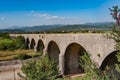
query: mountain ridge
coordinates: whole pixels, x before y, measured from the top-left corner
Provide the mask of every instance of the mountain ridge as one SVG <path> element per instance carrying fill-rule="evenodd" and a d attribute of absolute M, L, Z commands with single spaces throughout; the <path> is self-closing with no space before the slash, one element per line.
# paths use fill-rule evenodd
<path fill-rule="evenodd" d="M 59 24 L 57 25 L 48 25 L 34 26 L 29 27 L 27 26 L 21 26 L 23 27 L 18 26 L 14 26 L 8 29 L 4 29 L 0 30 L 0 32 L 8 32 L 6 31 L 10 32 L 12 31 L 13 32 L 38 32 L 49 31 L 53 32 L 51 31 L 70 31 L 85 30 L 110 30 L 112 28 L 113 24 L 112 22 L 104 22 L 102 23 L 92 23 L 80 24 L 66 25 Z"/>

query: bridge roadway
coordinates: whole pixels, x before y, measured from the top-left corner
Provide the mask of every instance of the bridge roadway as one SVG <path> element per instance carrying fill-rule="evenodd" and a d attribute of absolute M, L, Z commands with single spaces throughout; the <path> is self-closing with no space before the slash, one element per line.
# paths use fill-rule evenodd
<path fill-rule="evenodd" d="M 85 53 L 83 52 L 87 52 L 90 56 L 91 60 L 95 62 L 98 67 L 105 67 L 106 65 L 110 65 L 112 66 L 115 62 L 116 64 L 116 59 L 114 54 L 115 52 L 114 46 L 115 42 L 113 40 L 106 37 L 105 38 L 105 34 L 10 34 L 11 37 L 23 36 L 25 39 L 26 44 L 28 49 L 34 49 L 34 51 L 43 51 L 44 56 L 46 54 L 48 54 L 49 55 L 51 59 L 55 60 L 58 63 L 61 74 L 73 74 L 80 73 L 84 72 L 83 68 L 79 65 L 79 57 Z"/>

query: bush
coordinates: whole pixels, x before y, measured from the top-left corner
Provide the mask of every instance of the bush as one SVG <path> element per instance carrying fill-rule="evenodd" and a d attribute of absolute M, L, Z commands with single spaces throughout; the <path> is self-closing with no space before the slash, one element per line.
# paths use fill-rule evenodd
<path fill-rule="evenodd" d="M 3 38 L 7 39 L 10 39 L 10 37 L 8 33 L 0 33 L 0 38 L 5 39 Z"/>
<path fill-rule="evenodd" d="M 0 42 L 0 50 L 14 50 L 15 48 L 15 44 L 13 40 L 9 39 L 1 39 Z"/>
<path fill-rule="evenodd" d="M 48 56 L 44 56 L 46 57 L 42 57 L 38 60 L 33 60 L 26 63 L 22 66 L 22 70 L 25 75 L 26 75 L 26 79 L 31 80 L 50 80 L 54 79 L 54 77 L 51 79 L 48 78 L 52 76 L 53 76 L 59 73 L 58 72 L 57 64 L 53 61 L 48 58 Z"/>
<path fill-rule="evenodd" d="M 20 36 L 18 36 L 15 40 L 15 48 L 18 49 L 25 49 L 26 48 L 25 44 L 25 40 L 24 37 Z"/>
<path fill-rule="evenodd" d="M 6 50 L 10 50 L 21 49 L 25 49 L 26 48 L 25 45 L 25 41 L 24 37 L 20 36 L 18 36 L 15 40 L 9 39 L 5 37 L 0 39 L 0 50 L 4 50 L 2 51 Z M 2 35 L 1 34 L 1 36 L 2 36 Z"/>
<path fill-rule="evenodd" d="M 106 73 L 106 71 L 102 71 L 96 67 L 96 66 L 95 62 L 92 62 L 89 55 L 86 53 L 84 55 L 80 57 L 80 66 L 81 64 L 83 68 L 84 66 L 85 73 L 85 77 L 84 77 L 81 79 L 79 80 L 115 80 L 117 79 L 113 76 L 115 75 L 111 73 L 113 72 L 109 73 Z"/>
<path fill-rule="evenodd" d="M 110 7 L 109 9 L 111 12 L 112 17 L 115 21 L 116 19 L 116 24 L 113 25 L 113 29 L 111 34 L 108 36 L 113 39 L 116 43 L 114 47 L 117 52 L 116 56 L 117 58 L 118 63 L 114 64 L 116 65 L 116 69 L 120 74 L 120 8 L 117 6 L 113 6 L 112 9 Z"/>

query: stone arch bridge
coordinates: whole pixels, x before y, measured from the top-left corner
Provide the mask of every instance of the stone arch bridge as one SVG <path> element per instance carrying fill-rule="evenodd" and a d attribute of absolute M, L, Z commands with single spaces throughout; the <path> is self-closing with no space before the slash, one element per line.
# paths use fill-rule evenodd
<path fill-rule="evenodd" d="M 116 62 L 114 45 L 116 43 L 111 39 L 107 39 L 109 38 L 105 37 L 105 34 L 10 34 L 11 37 L 22 36 L 24 37 L 27 45 L 28 50 L 29 49 L 34 49 L 34 51 L 38 51 L 42 50 L 44 53 L 45 55 L 46 53 L 51 57 L 49 58 L 56 60 L 58 64 L 61 72 L 61 74 L 72 74 L 81 73 L 85 71 L 79 65 L 79 56 L 83 55 L 84 51 L 86 51 L 90 56 L 92 61 L 96 62 L 98 67 L 103 67 L 108 64 L 109 65 L 111 65 Z"/>

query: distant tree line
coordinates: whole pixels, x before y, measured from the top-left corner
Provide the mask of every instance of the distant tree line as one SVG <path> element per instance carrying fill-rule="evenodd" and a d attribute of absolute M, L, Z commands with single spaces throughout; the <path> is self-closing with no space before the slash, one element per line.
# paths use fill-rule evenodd
<path fill-rule="evenodd" d="M 19 36 L 14 39 L 10 38 L 9 34 L 7 33 L 0 33 L 0 50 L 4 50 L 2 51 L 7 50 L 12 50 L 21 49 L 25 49 L 25 41 L 24 37 L 20 36 Z"/>

